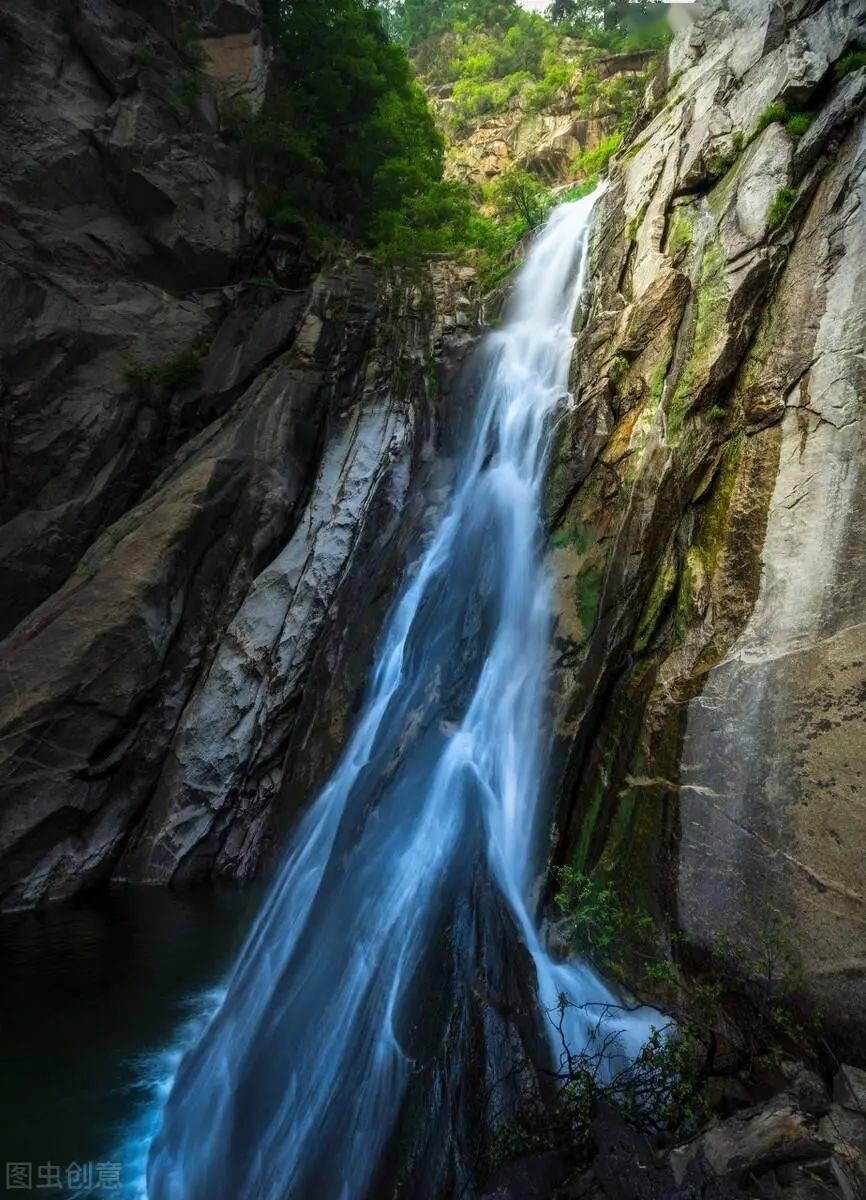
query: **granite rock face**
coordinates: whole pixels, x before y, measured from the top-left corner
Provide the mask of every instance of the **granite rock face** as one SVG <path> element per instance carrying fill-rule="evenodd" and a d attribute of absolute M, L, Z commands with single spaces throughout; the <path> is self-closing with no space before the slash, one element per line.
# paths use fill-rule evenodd
<path fill-rule="evenodd" d="M 177 35 L 184 12 L 158 29 L 132 5 L 77 0 L 73 3 L 13 3 L 3 8 L 19 37 L 0 41 L 3 100 L 0 106 L 0 354 L 4 420 L 2 497 L 0 501 L 0 557 L 8 598 L 0 628 L 3 634 L 64 582 L 90 543 L 141 494 L 173 447 L 158 400 L 129 385 L 130 368 L 180 361 L 211 328 L 226 303 L 219 289 L 243 278 L 262 247 L 263 223 L 235 146 L 220 136 L 218 101 L 223 92 L 204 67 L 192 73 Z M 248 12 L 257 36 L 262 37 L 260 13 L 255 5 Z"/>
<path fill-rule="evenodd" d="M 656 84 L 645 120 L 622 147 L 597 210 L 592 307 L 584 316 L 573 372 L 575 404 L 562 426 L 549 482 L 550 557 L 558 592 L 555 687 L 560 803 L 555 854 L 587 871 L 614 877 L 671 931 L 683 934 L 694 962 L 731 936 L 758 960 L 768 923 L 778 922 L 802 961 L 801 1003 L 822 1009 L 831 1032 L 857 1057 L 866 1051 L 862 1000 L 866 969 L 866 823 L 863 806 L 866 759 L 863 488 L 866 216 L 866 71 L 840 72 L 834 66 L 866 33 L 864 4 L 695 4 L 669 52 L 669 88 Z M 761 116 L 771 103 L 814 115 L 805 133 Z"/>
<path fill-rule="evenodd" d="M 270 54 L 258 3 L 226 0 L 153 24 L 148 6 L 80 3 L 10 6 L 21 42 L 0 45 L 3 68 L 0 365 L 5 415 L 0 543 L 4 598 L 0 710 L 3 798 L 0 808 L 0 896 L 7 909 L 64 897 L 102 880 L 164 882 L 213 876 L 249 877 L 331 761 L 362 686 L 379 623 L 399 575 L 435 432 L 433 397 L 444 348 L 469 344 L 471 273 L 443 262 L 410 283 L 378 276 L 363 258 L 336 261 L 312 273 L 302 249 L 265 229 L 238 149 L 221 122 L 227 99 L 261 100 Z M 196 15 L 202 35 L 192 48 L 177 34 L 187 15 Z"/>
<path fill-rule="evenodd" d="M 446 174 L 475 188 L 495 180 L 510 166 L 516 164 L 552 184 L 569 179 L 576 156 L 596 149 L 616 131 L 620 117 L 602 102 L 578 104 L 578 95 L 582 74 L 578 66 L 580 46 L 575 44 L 571 56 L 575 61 L 575 78 L 572 85 L 560 88 L 552 98 L 539 107 L 528 102 L 525 96 L 515 95 L 502 110 L 467 118 L 465 124 L 455 131 L 452 126 L 456 110 L 452 84 L 429 87 L 428 95 L 437 119 L 446 132 L 447 147 Z M 594 61 L 592 69 L 597 80 L 611 80 L 640 87 L 654 56 L 646 52 L 612 54 Z"/>
<path fill-rule="evenodd" d="M 383 279 L 360 257 L 312 270 L 301 249 L 267 231 L 224 116 L 234 96 L 256 105 L 266 85 L 270 50 L 254 0 L 206 4 L 194 59 L 169 17 L 155 25 L 145 6 L 13 2 L 21 45 L 0 44 L 4 98 L 0 120 L 0 374 L 4 411 L 0 555 L 4 575 L 0 843 L 3 905 L 23 908 L 105 880 L 153 882 L 255 873 L 337 755 L 365 679 L 381 618 L 438 483 L 433 385 L 439 361 L 469 344 L 474 315 L 471 272 L 439 261 L 415 280 Z M 617 879 L 701 960 L 728 930 L 757 952 L 767 914 L 784 914 L 803 961 L 803 1006 L 823 1005 L 834 1034 L 857 1055 L 864 1049 L 864 627 L 863 448 L 866 71 L 836 72 L 843 55 L 866 38 L 864 3 L 697 2 L 616 159 L 596 216 L 589 303 L 581 316 L 570 407 L 557 430 L 546 501 L 557 602 L 554 654 L 556 860 Z M 560 180 L 576 148 L 596 144 L 565 99 L 549 121 L 511 112 L 505 154 Z M 761 117 L 773 103 L 811 114 L 808 128 Z M 472 171 L 486 172 L 486 132 L 477 131 Z"/>

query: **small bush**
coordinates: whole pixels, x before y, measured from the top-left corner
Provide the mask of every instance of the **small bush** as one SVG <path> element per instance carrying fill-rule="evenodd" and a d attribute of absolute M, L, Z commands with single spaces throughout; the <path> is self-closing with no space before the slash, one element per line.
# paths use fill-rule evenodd
<path fill-rule="evenodd" d="M 755 130 L 756 134 L 761 132 L 771 124 L 775 122 L 785 121 L 788 117 L 788 111 L 785 105 L 781 103 L 773 103 L 763 110 L 759 117 Z"/>
<path fill-rule="evenodd" d="M 628 371 L 629 364 L 624 355 L 618 354 L 612 361 L 608 373 L 611 382 L 616 386 L 623 380 Z"/>
<path fill-rule="evenodd" d="M 566 64 L 560 64 L 550 68 L 538 83 L 529 88 L 526 95 L 528 105 L 535 110 L 540 110 L 553 104 L 556 100 L 559 93 L 571 85 L 574 72 L 572 67 Z"/>
<path fill-rule="evenodd" d="M 239 139 L 246 138 L 257 115 L 249 99 L 243 96 L 230 96 L 224 100 L 220 108 L 220 123 L 223 133 L 230 138 Z"/>
<path fill-rule="evenodd" d="M 153 391 L 165 394 L 190 386 L 198 380 L 200 373 L 200 363 L 201 351 L 191 350 L 166 363 L 133 363 L 126 369 L 126 377 L 129 382 L 149 392 Z"/>
<path fill-rule="evenodd" d="M 783 186 L 778 190 L 769 210 L 767 225 L 770 231 L 775 230 L 783 224 L 797 197 L 797 189 L 787 186 Z"/>
<path fill-rule="evenodd" d="M 858 50 L 849 53 L 842 57 L 836 64 L 834 70 L 835 76 L 838 81 L 854 71 L 866 66 L 866 50 Z"/>
<path fill-rule="evenodd" d="M 517 166 L 512 166 L 506 170 L 498 180 L 491 184 L 487 191 L 487 198 L 496 208 L 501 216 L 523 221 L 527 229 L 531 230 L 542 223 L 550 207 L 551 200 L 549 191 L 537 177 Z"/>
<path fill-rule="evenodd" d="M 153 47 L 145 44 L 137 47 L 133 53 L 133 61 L 141 68 L 147 70 L 165 70 L 165 66 L 157 52 Z"/>
<path fill-rule="evenodd" d="M 581 152 L 574 161 L 573 167 L 574 173 L 588 178 L 596 177 L 605 171 L 611 158 L 619 148 L 623 139 L 623 134 L 619 132 L 611 135 L 605 139 L 594 150 Z"/>
<path fill-rule="evenodd" d="M 786 127 L 790 133 L 796 136 L 802 136 L 808 129 L 814 119 L 814 114 L 807 112 L 800 112 L 791 115 L 785 123 Z"/>
<path fill-rule="evenodd" d="M 202 91 L 201 85 L 195 75 L 187 72 L 184 76 L 182 85 L 178 93 L 179 98 L 184 105 L 191 109 L 194 108 L 201 96 Z"/>
<path fill-rule="evenodd" d="M 707 411 L 707 419 L 709 423 L 717 425 L 723 423 L 726 418 L 727 414 L 726 410 L 722 407 L 718 405 L 714 405 Z"/>
<path fill-rule="evenodd" d="M 559 195 L 556 202 L 558 204 L 577 201 L 591 193 L 597 188 L 599 181 L 597 176 L 592 176 L 579 184 L 575 185 Z"/>
<path fill-rule="evenodd" d="M 191 21 L 185 21 L 180 28 L 176 47 L 181 58 L 190 69 L 197 70 L 203 66 L 205 57 L 204 51 L 199 44 L 202 37 L 202 32 L 199 26 Z"/>

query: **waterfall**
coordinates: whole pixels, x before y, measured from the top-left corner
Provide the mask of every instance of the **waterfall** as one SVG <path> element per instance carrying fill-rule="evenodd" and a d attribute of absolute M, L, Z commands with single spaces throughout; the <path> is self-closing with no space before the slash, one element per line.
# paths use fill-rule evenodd
<path fill-rule="evenodd" d="M 358 724 L 330 781 L 301 821 L 277 880 L 241 955 L 220 1011 L 181 1065 L 150 1154 L 147 1189 L 152 1200 L 285 1200 L 290 1196 L 361 1200 L 396 1116 L 412 1064 L 401 1044 L 399 1012 L 413 999 L 411 982 L 446 897 L 472 845 L 484 855 L 536 964 L 540 1002 L 549 1008 L 563 991 L 576 1000 L 613 1001 L 610 991 L 586 966 L 552 961 L 533 922 L 529 898 L 545 823 L 540 807 L 551 608 L 539 513 L 553 412 L 566 396 L 574 318 L 584 281 L 592 197 L 556 209 L 530 250 L 502 327 L 488 334 L 479 352 L 483 382 L 452 501 L 388 619 Z M 625 1032 L 633 1049 L 646 1032 L 638 1016 Z"/>

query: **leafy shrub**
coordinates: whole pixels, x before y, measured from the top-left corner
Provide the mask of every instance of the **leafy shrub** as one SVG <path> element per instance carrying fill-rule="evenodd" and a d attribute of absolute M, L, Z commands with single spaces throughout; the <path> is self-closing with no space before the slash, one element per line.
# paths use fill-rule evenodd
<path fill-rule="evenodd" d="M 789 115 L 786 106 L 781 103 L 773 103 L 766 107 L 759 116 L 755 130 L 756 134 L 761 132 L 771 124 L 778 121 L 785 121 Z"/>
<path fill-rule="evenodd" d="M 199 44 L 202 38 L 202 31 L 196 23 L 191 21 L 184 21 L 179 30 L 176 47 L 180 56 L 190 70 L 198 70 L 203 66 L 205 58 L 204 50 Z"/>
<path fill-rule="evenodd" d="M 794 187 L 784 186 L 777 191 L 770 208 L 767 221 L 768 230 L 775 230 L 783 224 L 797 197 L 797 192 Z"/>
<path fill-rule="evenodd" d="M 714 152 L 710 157 L 708 167 L 710 174 L 715 178 L 722 176 L 727 172 L 737 159 L 745 144 L 745 136 L 742 131 L 738 131 L 733 134 L 730 146 L 727 150 Z"/>
<path fill-rule="evenodd" d="M 597 188 L 599 181 L 597 176 L 592 176 L 581 183 L 575 185 L 559 195 L 556 203 L 564 203 L 576 201 L 591 193 Z"/>
<path fill-rule="evenodd" d="M 143 69 L 150 70 L 165 70 L 166 66 L 154 47 L 146 44 L 137 47 L 134 51 L 132 56 L 135 63 Z"/>
<path fill-rule="evenodd" d="M 795 113 L 788 117 L 785 123 L 787 130 L 795 136 L 802 136 L 808 129 L 814 119 L 814 113 L 804 112 Z"/>
<path fill-rule="evenodd" d="M 202 92 L 201 83 L 195 74 L 191 72 L 186 72 L 183 77 L 182 84 L 178 94 L 180 101 L 189 108 L 194 108 L 201 96 Z"/>
<path fill-rule="evenodd" d="M 531 108 L 538 110 L 552 105 L 555 101 L 559 92 L 571 86 L 574 74 L 574 68 L 566 63 L 555 65 L 549 69 L 541 80 L 527 91 L 527 102 Z"/>
<path fill-rule="evenodd" d="M 190 386 L 198 380 L 200 373 L 200 361 L 202 350 L 193 349 L 168 362 L 159 364 L 133 363 L 126 369 L 126 377 L 129 382 L 149 392 L 157 392 L 165 394 Z"/>
<path fill-rule="evenodd" d="M 616 116 L 618 120 L 617 130 L 624 133 L 631 123 L 638 109 L 643 92 L 645 80 L 643 75 L 624 73 L 604 82 L 599 89 L 599 107 L 602 114 L 610 114 Z"/>
<path fill-rule="evenodd" d="M 466 184 L 442 179 L 421 195 L 409 200 L 388 230 L 384 232 L 376 253 L 383 263 L 411 264 L 434 254 L 448 254 L 469 259 L 478 271 L 482 290 L 488 290 L 508 274 L 515 264 L 507 258 L 528 229 L 522 218 L 501 214 L 498 219 L 480 214 Z"/>
<path fill-rule="evenodd" d="M 720 424 L 725 421 L 727 414 L 726 409 L 718 405 L 712 405 L 707 413 L 707 419 L 710 424 Z"/>
<path fill-rule="evenodd" d="M 596 177 L 605 171 L 611 158 L 619 148 L 623 139 L 623 134 L 619 132 L 613 134 L 606 138 L 593 150 L 581 152 L 574 160 L 573 169 L 575 174 L 587 177 Z"/>
<path fill-rule="evenodd" d="M 252 120 L 240 119 L 238 132 L 254 161 L 262 205 L 268 215 L 290 230 L 317 235 L 330 226 L 373 246 L 387 239 L 405 203 L 422 195 L 443 177 L 443 143 L 420 85 L 414 77 L 403 49 L 389 42 L 378 11 L 364 0 L 296 0 L 290 6 L 279 0 L 263 0 L 276 50 L 275 71 L 266 102 Z"/>
<path fill-rule="evenodd" d="M 856 50 L 845 55 L 835 64 L 834 73 L 837 80 L 840 80 L 850 73 L 865 66 L 866 66 L 866 50 Z"/>
<path fill-rule="evenodd" d="M 528 107 L 538 110 L 555 103 L 558 95 L 573 85 L 578 66 L 580 70 L 574 102 L 579 111 L 589 116 L 598 102 L 602 113 L 616 114 L 624 128 L 631 121 L 644 86 L 644 76 L 624 75 L 601 82 L 591 65 L 604 47 L 586 48 L 578 55 L 563 47 L 562 32 L 536 13 L 526 11 L 515 3 L 504 3 L 499 0 L 439 0 L 431 7 L 457 14 L 459 8 L 465 9 L 448 27 L 435 20 L 422 24 L 439 32 L 418 44 L 407 38 L 414 51 L 415 67 L 429 84 L 454 84 L 454 129 L 463 128 L 472 117 L 501 109 L 520 91 Z M 397 0 L 389 6 L 392 17 L 399 10 L 408 15 L 411 4 Z M 615 33 L 611 45 L 623 42 L 623 35 Z M 586 39 L 606 43 L 611 39 Z M 420 27 L 414 16 L 410 24 Z M 508 88 L 497 86 L 510 80 Z"/>
<path fill-rule="evenodd" d="M 455 109 L 451 122 L 453 127 L 460 129 L 474 117 L 503 109 L 511 98 L 517 94 L 533 77 L 526 72 L 519 72 L 498 80 L 480 82 L 472 78 L 460 80 L 455 86 L 453 94 Z"/>
<path fill-rule="evenodd" d="M 573 947 L 615 977 L 628 979 L 640 996 L 641 982 L 664 985 L 679 1029 L 690 1044 L 691 1051 L 704 1057 L 701 1071 L 705 1078 L 712 1074 L 718 1049 L 718 1032 L 726 991 L 747 1002 L 750 1015 L 739 1028 L 728 1030 L 729 1052 L 747 1073 L 766 1061 L 777 1061 L 783 1041 L 806 1040 L 820 1018 L 815 1013 L 805 1025 L 796 1016 L 794 998 L 803 974 L 799 955 L 789 935 L 788 922 L 772 913 L 758 925 L 750 942 L 733 936 L 727 929 L 718 930 L 712 954 L 718 969 L 717 978 L 708 983 L 687 980 L 669 949 L 684 939 L 676 933 L 668 939 L 656 932 L 651 916 L 641 907 L 626 900 L 612 881 L 592 878 L 572 866 L 556 870 L 559 887 L 555 899 L 563 915 L 564 928 Z"/>
<path fill-rule="evenodd" d="M 659 15 L 658 10 L 652 5 L 613 1 L 601 2 L 594 0 L 552 0 L 549 11 L 551 19 L 572 35 L 579 37 L 608 52 L 632 52 L 649 49 L 662 49 L 670 43 L 673 35 L 663 13 Z"/>
<path fill-rule="evenodd" d="M 511 166 L 487 190 L 487 197 L 490 203 L 494 205 L 501 216 L 521 220 L 527 229 L 531 230 L 541 224 L 550 206 L 550 195 L 548 189 L 531 173 L 517 166 Z"/>

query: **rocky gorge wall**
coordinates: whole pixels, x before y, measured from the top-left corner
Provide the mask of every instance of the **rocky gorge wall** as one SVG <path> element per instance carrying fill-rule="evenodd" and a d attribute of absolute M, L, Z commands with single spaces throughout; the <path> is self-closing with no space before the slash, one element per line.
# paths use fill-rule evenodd
<path fill-rule="evenodd" d="M 256 0 L 229 0 L 189 9 L 46 1 L 9 6 L 15 39 L 2 38 L 0 352 L 4 422 L 0 556 L 3 566 L 0 853 L 2 906 L 14 909 L 67 896 L 103 880 L 152 882 L 254 874 L 275 821 L 288 822 L 339 747 L 416 512 L 420 484 L 431 470 L 437 371 L 445 349 L 464 340 L 472 309 L 467 271 L 440 263 L 405 280 L 378 275 L 364 256 L 334 257 L 317 270 L 298 243 L 277 237 L 260 215 L 247 165 L 226 121 L 233 100 L 261 101 L 270 53 Z M 200 21 L 194 52 L 184 40 L 184 17 Z"/>
<path fill-rule="evenodd" d="M 437 379 L 466 346 L 474 315 L 471 271 L 441 261 L 407 277 L 383 276 L 358 254 L 318 265 L 267 227 L 226 116 L 238 95 L 257 104 L 267 83 L 268 41 L 254 0 L 205 5 L 201 61 L 193 68 L 175 22 L 146 7 L 45 2 L 10 6 L 23 40 L 3 42 L 2 292 L 3 488 L 0 546 L 4 575 L 0 843 L 3 906 L 24 908 L 104 881 L 153 882 L 255 874 L 334 759 L 364 680 L 376 633 L 414 534 L 436 508 Z M 558 594 L 554 649 L 553 860 L 617 881 L 688 947 L 680 952 L 698 973 L 724 930 L 755 942 L 765 912 L 785 913 L 804 963 L 803 1004 L 825 1008 L 834 1037 L 862 1056 L 864 946 L 862 400 L 864 388 L 863 68 L 837 78 L 836 64 L 866 37 L 862 3 L 706 3 L 694 6 L 615 161 L 597 209 L 591 296 L 573 363 L 573 404 L 559 428 L 548 485 L 549 554 Z M 568 107 L 542 115 L 543 139 L 569 126 L 549 174 L 564 178 L 574 150 L 592 144 Z M 806 129 L 760 118 L 774 102 L 814 115 Z M 507 160 L 530 136 L 511 114 Z M 485 172 L 487 132 L 469 156 Z"/>
<path fill-rule="evenodd" d="M 569 179 L 575 158 L 582 153 L 595 150 L 616 131 L 621 115 L 601 100 L 581 105 L 578 95 L 583 72 L 578 65 L 580 49 L 577 45 L 565 59 L 573 58 L 575 75 L 571 85 L 560 89 L 551 102 L 535 107 L 523 93 L 513 96 L 502 109 L 474 117 L 454 129 L 452 125 L 456 118 L 453 84 L 428 87 L 428 95 L 440 127 L 444 129 L 447 143 L 446 175 L 476 188 L 496 179 L 510 166 L 514 164 L 553 184 Z M 633 81 L 638 87 L 656 55 L 651 51 L 605 55 L 595 55 L 590 70 L 600 81 Z"/>
<path fill-rule="evenodd" d="M 560 431 L 548 491 L 551 560 L 559 595 L 555 650 L 559 816 L 555 857 L 618 884 L 685 944 L 677 955 L 700 975 L 725 936 L 757 949 L 768 914 L 779 914 L 804 965 L 799 997 L 807 1011 L 819 1006 L 836 1043 L 861 1057 L 866 1049 L 862 1008 L 866 942 L 864 779 L 864 434 L 865 70 L 837 71 L 835 66 L 866 34 L 863 3 L 717 4 L 707 0 L 675 39 L 643 124 L 626 139 L 597 208 L 593 298 L 574 360 L 575 405 Z M 791 113 L 806 110 L 814 119 L 787 127 Z"/>

